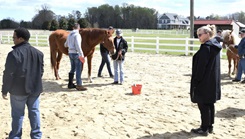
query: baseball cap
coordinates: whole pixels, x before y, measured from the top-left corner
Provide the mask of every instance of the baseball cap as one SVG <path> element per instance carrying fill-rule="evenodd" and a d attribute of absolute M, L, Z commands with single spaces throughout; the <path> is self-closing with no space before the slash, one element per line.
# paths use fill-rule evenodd
<path fill-rule="evenodd" d="M 116 32 L 117 37 L 118 36 L 122 36 L 122 30 L 121 29 L 117 29 Z"/>

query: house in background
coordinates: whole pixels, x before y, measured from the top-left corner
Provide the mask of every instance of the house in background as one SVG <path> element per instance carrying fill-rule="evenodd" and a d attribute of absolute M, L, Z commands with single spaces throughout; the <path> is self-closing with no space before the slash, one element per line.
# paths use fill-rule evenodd
<path fill-rule="evenodd" d="M 197 38 L 196 32 L 198 28 L 209 24 L 210 25 L 216 25 L 217 30 L 227 30 L 225 29 L 233 30 L 233 32 L 234 32 L 238 35 L 240 30 L 243 28 L 245 28 L 245 25 L 237 21 L 231 20 L 195 20 L 194 23 L 194 37 Z"/>
<path fill-rule="evenodd" d="M 172 13 L 165 13 L 161 15 L 158 19 L 157 28 L 160 29 L 189 29 L 190 25 L 190 20 L 186 18 L 181 17 L 176 14 Z"/>
<path fill-rule="evenodd" d="M 245 25 L 242 23 L 237 21 L 236 23 L 237 23 L 240 28 L 240 30 L 245 29 Z"/>

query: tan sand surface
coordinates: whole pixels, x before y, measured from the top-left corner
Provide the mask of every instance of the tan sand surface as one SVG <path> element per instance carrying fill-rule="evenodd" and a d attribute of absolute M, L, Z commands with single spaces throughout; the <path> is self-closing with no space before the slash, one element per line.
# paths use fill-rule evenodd
<path fill-rule="evenodd" d="M 228 71 L 227 66 L 227 60 L 221 60 L 222 86 L 222 99 L 215 104 L 216 108 L 216 113 L 214 129 L 214 133 L 206 137 L 199 137 L 188 132 L 193 128 L 197 128 L 200 124 L 200 115 L 196 104 L 191 103 L 189 96 L 189 92 L 192 56 L 174 56 L 155 54 L 146 54 L 129 52 L 126 54 L 125 69 L 125 83 L 122 85 L 112 85 L 113 79 L 109 77 L 107 70 L 105 65 L 102 74 L 104 78 L 97 78 L 97 74 L 101 58 L 98 50 L 94 54 L 92 71 L 93 83 L 87 83 L 87 65 L 85 65 L 82 77 L 84 84 L 89 90 L 84 92 L 67 89 L 68 75 L 70 68 L 68 57 L 64 55 L 60 67 L 60 72 L 61 80 L 55 80 L 53 72 L 50 66 L 49 47 L 36 47 L 45 54 L 45 72 L 43 78 L 43 83 L 44 91 L 40 98 L 41 124 L 41 129 L 43 133 L 43 139 L 146 139 L 187 139 L 191 138 L 202 139 L 240 139 L 245 138 L 245 84 L 236 83 L 232 83 L 231 78 L 226 75 Z M 4 100 L 0 97 L 0 138 L 5 139 L 11 128 L 11 121 L 9 100 Z M 11 46 L 0 44 L 0 76 L 1 82 L 6 57 L 8 52 L 11 51 Z M 28 118 L 28 112 L 26 111 L 23 127 L 23 139 L 28 139 L 30 130 Z M 142 84 L 143 87 L 140 95 L 132 95 L 131 84 Z"/>

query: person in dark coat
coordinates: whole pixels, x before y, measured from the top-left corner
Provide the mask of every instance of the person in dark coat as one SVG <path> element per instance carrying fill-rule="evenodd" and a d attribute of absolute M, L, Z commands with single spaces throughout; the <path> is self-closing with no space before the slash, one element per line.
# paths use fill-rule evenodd
<path fill-rule="evenodd" d="M 44 57 L 43 53 L 29 44 L 28 41 L 30 37 L 30 34 L 28 30 L 24 28 L 18 28 L 14 30 L 13 39 L 15 46 L 11 47 L 14 49 L 8 53 L 5 65 L 5 69 L 3 73 L 3 77 L 2 94 L 3 99 L 7 99 L 7 93 L 10 93 L 10 99 L 12 122 L 12 129 L 9 135 L 9 139 L 17 139 L 21 138 L 22 132 L 22 125 L 24 117 L 25 111 L 25 104 L 28 108 L 28 117 L 30 121 L 31 130 L 30 135 L 30 139 L 41 139 L 42 135 L 40 128 L 40 126 L 39 97 L 43 90 L 42 82 L 42 78 L 44 70 L 43 67 L 44 67 L 43 58 Z"/>
<path fill-rule="evenodd" d="M 200 48 L 193 57 L 192 66 L 191 86 L 190 91 L 190 95 L 192 103 L 197 103 L 199 109 L 201 114 L 201 126 L 196 129 L 192 129 L 191 132 L 201 135 L 207 136 L 208 134 L 213 132 L 213 128 L 215 112 L 215 108 L 214 104 L 216 101 L 221 99 L 221 86 L 220 81 L 221 83 L 220 74 L 220 52 L 222 48 L 221 44 L 217 40 L 213 38 L 215 34 L 215 26 L 206 25 L 202 27 L 197 30 L 198 37 L 201 44 Z"/>
<path fill-rule="evenodd" d="M 218 34 L 214 37 L 219 43 L 222 42 L 223 42 L 223 38 L 221 34 L 222 34 L 222 30 L 218 30 L 217 33 Z"/>

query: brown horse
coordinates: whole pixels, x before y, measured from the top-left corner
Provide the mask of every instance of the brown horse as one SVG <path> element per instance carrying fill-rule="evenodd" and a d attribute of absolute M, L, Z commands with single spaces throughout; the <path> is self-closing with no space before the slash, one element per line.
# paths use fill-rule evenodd
<path fill-rule="evenodd" d="M 228 64 L 228 74 L 230 77 L 231 71 L 231 62 L 233 59 L 233 68 L 232 75 L 235 75 L 237 72 L 238 65 L 239 59 L 238 52 L 236 48 L 233 46 L 238 45 L 239 41 L 240 43 L 240 38 L 236 35 L 234 34 L 233 30 L 224 30 L 222 31 L 223 43 L 223 48 L 226 48 L 227 49 L 226 56 L 227 54 Z"/>
<path fill-rule="evenodd" d="M 88 78 L 89 82 L 92 82 L 91 73 L 91 69 L 93 54 L 95 50 L 96 45 L 100 43 L 104 43 L 104 45 L 108 50 L 113 55 L 115 46 L 114 48 L 113 37 L 112 39 L 111 34 L 108 30 L 104 29 L 92 28 L 86 28 L 84 29 L 80 29 L 79 32 L 81 35 L 82 39 L 82 43 L 81 47 L 85 57 L 87 57 L 88 71 Z M 56 80 L 61 79 L 58 73 L 60 63 L 63 53 L 67 55 L 68 55 L 68 48 L 63 46 L 69 33 L 65 30 L 55 30 L 49 37 L 50 52 L 51 66 L 54 70 L 54 74 L 56 78 Z"/>

